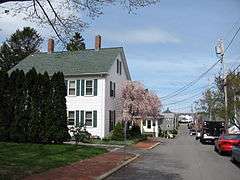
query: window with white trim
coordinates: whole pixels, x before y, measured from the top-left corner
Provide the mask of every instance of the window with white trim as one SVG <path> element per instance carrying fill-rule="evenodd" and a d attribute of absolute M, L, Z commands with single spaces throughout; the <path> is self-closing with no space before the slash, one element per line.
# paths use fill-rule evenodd
<path fill-rule="evenodd" d="M 75 121 L 75 111 L 68 111 L 68 125 L 74 125 Z"/>
<path fill-rule="evenodd" d="M 76 81 L 74 80 L 70 80 L 68 84 L 69 85 L 68 88 L 68 95 L 72 96 L 76 95 Z"/>
<path fill-rule="evenodd" d="M 93 95 L 93 80 L 86 80 L 85 89 L 85 95 Z"/>
<path fill-rule="evenodd" d="M 147 128 L 150 129 L 151 129 L 151 120 L 147 120 Z"/>
<path fill-rule="evenodd" d="M 93 125 L 93 112 L 91 111 L 86 111 L 85 114 L 85 125 L 88 126 L 92 127 Z"/>

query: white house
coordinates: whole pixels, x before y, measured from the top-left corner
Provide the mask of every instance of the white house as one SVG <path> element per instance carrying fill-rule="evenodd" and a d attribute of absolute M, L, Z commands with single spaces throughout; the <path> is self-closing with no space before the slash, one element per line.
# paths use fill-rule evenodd
<path fill-rule="evenodd" d="M 96 36 L 95 45 L 95 49 L 89 49 L 73 52 L 54 52 L 54 42 L 51 38 L 48 43 L 48 53 L 37 53 L 29 56 L 18 64 L 12 70 L 17 69 L 21 69 L 27 72 L 33 67 L 40 73 L 47 71 L 50 76 L 59 71 L 63 72 L 67 89 L 67 93 L 66 100 L 67 104 L 68 124 L 69 127 L 76 126 L 82 124 L 86 125 L 86 129 L 94 136 L 97 136 L 101 138 L 105 137 L 113 128 L 116 122 L 122 120 L 121 103 L 120 98 L 121 84 L 125 81 L 131 79 L 125 55 L 122 47 L 110 48 L 101 48 L 101 36 Z"/>
<path fill-rule="evenodd" d="M 159 135 L 159 130 L 160 126 L 161 122 L 160 124 L 161 120 L 159 119 L 155 119 L 151 117 L 150 117 L 146 118 L 147 119 L 141 121 L 141 126 L 140 124 L 141 129 L 141 133 L 144 134 L 151 134 L 156 137 L 160 136 Z"/>

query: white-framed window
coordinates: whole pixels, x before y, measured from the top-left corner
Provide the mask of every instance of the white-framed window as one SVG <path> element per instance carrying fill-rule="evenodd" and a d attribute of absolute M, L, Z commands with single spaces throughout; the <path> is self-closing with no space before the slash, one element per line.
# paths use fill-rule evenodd
<path fill-rule="evenodd" d="M 150 129 L 151 129 L 151 120 L 147 120 L 147 128 Z"/>
<path fill-rule="evenodd" d="M 86 80 L 85 83 L 85 95 L 88 96 L 94 95 L 93 94 L 93 88 L 94 90 L 93 86 L 94 82 L 93 80 Z"/>
<path fill-rule="evenodd" d="M 71 96 L 75 96 L 76 94 L 76 81 L 74 80 L 69 80 L 68 85 L 68 95 Z"/>
<path fill-rule="evenodd" d="M 75 124 L 75 111 L 68 111 L 68 123 L 66 124 L 74 126 Z"/>
<path fill-rule="evenodd" d="M 85 111 L 85 125 L 89 127 L 92 127 L 93 125 L 93 112 L 91 111 Z"/>

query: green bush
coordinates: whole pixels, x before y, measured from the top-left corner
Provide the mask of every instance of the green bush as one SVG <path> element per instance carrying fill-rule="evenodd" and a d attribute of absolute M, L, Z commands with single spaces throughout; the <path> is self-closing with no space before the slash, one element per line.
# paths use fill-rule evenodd
<path fill-rule="evenodd" d="M 177 133 L 179 132 L 175 129 L 174 129 L 170 131 L 169 132 L 175 135 L 179 134 Z"/>
<path fill-rule="evenodd" d="M 142 134 L 141 136 L 141 131 L 139 126 L 137 125 L 133 125 L 132 127 L 128 132 L 129 138 L 132 139 L 141 138 Z"/>
<path fill-rule="evenodd" d="M 114 140 L 119 141 L 123 141 L 124 139 L 124 128 L 122 123 L 118 122 L 114 128 L 113 131 L 111 139 Z"/>
<path fill-rule="evenodd" d="M 73 136 L 76 144 L 78 144 L 80 142 L 86 143 L 90 142 L 90 140 L 91 134 L 87 131 L 86 131 L 85 127 L 84 129 L 81 127 L 76 127 L 78 128 L 73 128 L 69 131 L 73 132 Z"/>

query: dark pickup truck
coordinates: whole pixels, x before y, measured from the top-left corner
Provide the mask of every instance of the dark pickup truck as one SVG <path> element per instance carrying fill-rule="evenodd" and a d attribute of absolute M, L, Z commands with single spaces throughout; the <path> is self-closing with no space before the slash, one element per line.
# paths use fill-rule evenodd
<path fill-rule="evenodd" d="M 224 131 L 224 121 L 205 121 L 204 120 L 203 125 L 200 138 L 200 142 L 202 143 L 211 142 L 209 143 L 214 143 L 214 140 L 220 136 Z"/>

